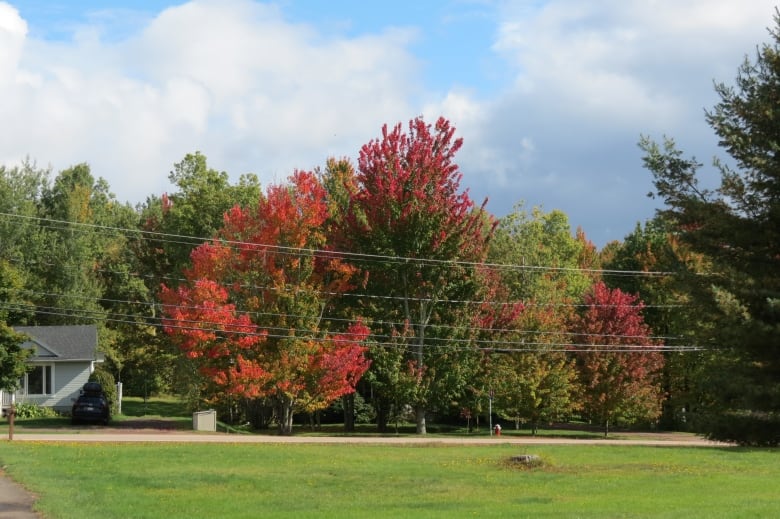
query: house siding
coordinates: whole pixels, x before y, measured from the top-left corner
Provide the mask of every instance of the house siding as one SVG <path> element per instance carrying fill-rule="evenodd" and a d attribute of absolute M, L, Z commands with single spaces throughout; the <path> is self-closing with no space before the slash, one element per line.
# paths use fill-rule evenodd
<path fill-rule="evenodd" d="M 34 356 L 27 361 L 32 365 L 46 365 L 52 367 L 52 395 L 28 395 L 20 391 L 16 393 L 16 402 L 37 404 L 46 407 L 51 407 L 62 412 L 69 412 L 73 401 L 94 370 L 95 362 L 103 362 L 97 351 L 97 328 L 93 325 L 75 325 L 71 326 L 44 326 L 14 327 L 15 330 L 26 334 L 30 338 L 21 346 L 34 350 Z M 0 391 L 3 412 L 11 404 L 11 394 Z"/>
<path fill-rule="evenodd" d="M 47 407 L 51 407 L 58 411 L 65 412 L 70 411 L 74 399 L 79 395 L 79 391 L 88 380 L 93 368 L 92 363 L 76 362 L 59 362 L 54 365 L 53 379 L 54 393 L 50 395 L 26 395 L 17 393 L 16 399 L 17 403 L 29 403 Z"/>

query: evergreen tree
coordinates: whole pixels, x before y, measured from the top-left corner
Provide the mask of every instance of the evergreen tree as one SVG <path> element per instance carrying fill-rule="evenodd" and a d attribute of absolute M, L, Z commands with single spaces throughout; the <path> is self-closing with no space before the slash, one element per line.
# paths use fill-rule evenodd
<path fill-rule="evenodd" d="M 699 186 L 698 170 L 702 166 L 693 158 L 685 158 L 669 138 L 660 146 L 644 137 L 640 143 L 645 152 L 645 166 L 654 174 L 655 192 L 668 206 L 661 214 L 673 223 L 677 237 L 707 260 L 687 278 L 686 287 L 693 303 L 707 310 L 708 318 L 694 323 L 701 344 L 708 345 L 707 368 L 699 381 L 701 405 L 699 427 L 712 438 L 751 444 L 780 444 L 780 13 L 775 13 L 775 30 L 770 30 L 772 41 L 759 47 L 753 60 L 747 57 L 739 69 L 734 87 L 721 83 L 714 86 L 721 100 L 705 117 L 719 139 L 719 145 L 729 154 L 729 161 L 714 160 L 721 177 L 720 187 L 710 190 Z"/>

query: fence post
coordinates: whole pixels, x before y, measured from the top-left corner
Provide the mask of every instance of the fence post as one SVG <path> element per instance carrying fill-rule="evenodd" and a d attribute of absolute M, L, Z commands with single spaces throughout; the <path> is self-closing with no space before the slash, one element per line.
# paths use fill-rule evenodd
<path fill-rule="evenodd" d="M 117 414 L 122 414 L 122 403 L 123 395 L 122 391 L 123 385 L 121 381 L 117 382 L 116 386 L 117 392 Z"/>

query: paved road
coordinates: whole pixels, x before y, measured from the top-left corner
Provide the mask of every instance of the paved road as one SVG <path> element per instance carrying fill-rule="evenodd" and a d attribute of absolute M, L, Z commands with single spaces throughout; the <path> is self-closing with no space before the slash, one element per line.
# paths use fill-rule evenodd
<path fill-rule="evenodd" d="M 13 441 L 90 442 L 112 442 L 116 443 L 137 442 L 231 443 L 302 443 L 337 444 L 341 443 L 362 444 L 423 444 L 468 445 L 511 444 L 523 445 L 534 444 L 557 445 L 573 444 L 580 445 L 634 445 L 657 446 L 712 446 L 725 445 L 692 436 L 671 435 L 666 438 L 661 435 L 636 436 L 631 439 L 575 439 L 563 438 L 499 436 L 469 437 L 442 437 L 430 436 L 424 437 L 402 436 L 371 437 L 359 436 L 286 436 L 264 435 L 245 435 L 218 433 L 169 432 L 149 432 L 97 433 L 86 432 L 71 434 L 38 434 L 34 433 L 16 434 Z"/>

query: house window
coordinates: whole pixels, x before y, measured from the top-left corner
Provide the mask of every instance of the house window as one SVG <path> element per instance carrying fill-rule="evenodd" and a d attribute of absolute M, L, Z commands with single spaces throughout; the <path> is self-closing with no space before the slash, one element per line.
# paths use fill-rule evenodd
<path fill-rule="evenodd" d="M 49 395 L 53 393 L 53 375 L 52 377 L 53 367 L 50 365 L 35 365 L 31 371 L 26 374 L 26 383 L 22 385 L 24 392 L 28 395 Z"/>

